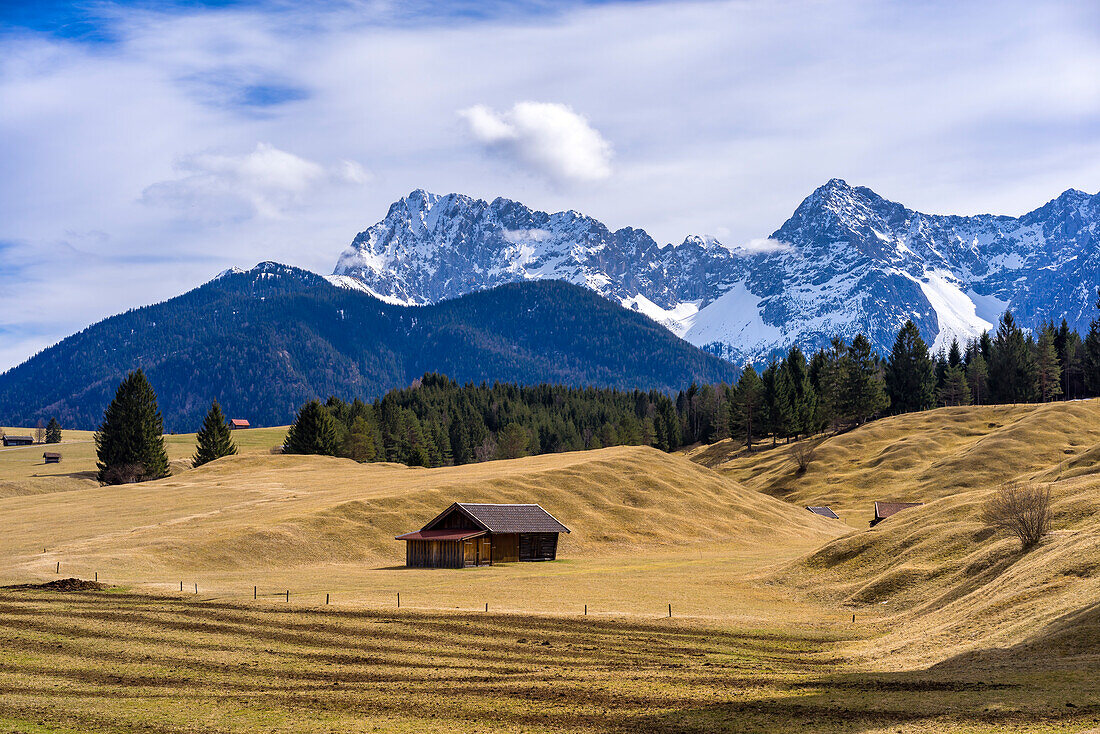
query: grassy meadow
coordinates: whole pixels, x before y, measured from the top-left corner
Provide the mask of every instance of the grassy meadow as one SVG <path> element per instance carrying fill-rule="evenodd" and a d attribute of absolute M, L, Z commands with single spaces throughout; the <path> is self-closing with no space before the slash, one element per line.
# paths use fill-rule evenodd
<path fill-rule="evenodd" d="M 72 576 L 104 582 L 101 591 L 63 592 L 31 588 L 0 588 L 0 731 L 348 731 L 854 731 L 1088 731 L 1100 723 L 1100 400 L 1040 406 L 954 408 L 884 419 L 842 435 L 820 438 L 811 466 L 799 473 L 786 444 L 748 452 L 727 442 L 670 456 L 644 447 L 623 447 L 436 469 L 270 454 L 285 429 L 256 429 L 236 434 L 242 453 L 193 470 L 184 466 L 194 436 L 167 437 L 175 473 L 154 483 L 100 488 L 91 477 L 95 454 L 80 434 L 67 432 L 61 473 L 22 458 L 20 450 L 0 454 L 0 586 L 38 584 Z M 574 531 L 562 538 L 557 562 L 453 570 L 405 569 L 398 534 L 417 528 L 452 501 L 539 502 Z M 1051 483 L 1055 529 L 1037 548 L 1023 554 L 1014 539 L 987 530 L 977 517 L 982 503 L 1001 482 L 1016 477 Z M 925 502 L 868 530 L 875 499 Z M 831 504 L 842 522 L 807 513 L 805 504 Z"/>

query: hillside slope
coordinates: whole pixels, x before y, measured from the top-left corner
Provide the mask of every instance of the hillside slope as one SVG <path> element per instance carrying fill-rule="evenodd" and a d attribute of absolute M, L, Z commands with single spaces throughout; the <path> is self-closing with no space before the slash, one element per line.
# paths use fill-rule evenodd
<path fill-rule="evenodd" d="M 696 450 L 692 457 L 759 490 L 798 504 L 829 504 L 859 530 L 827 544 L 770 577 L 815 602 L 847 608 L 886 633 L 861 651 L 868 658 L 898 666 L 933 663 L 964 665 L 976 658 L 1010 660 L 1022 665 L 1041 656 L 1084 657 L 1099 663 L 1096 604 L 1100 589 L 1100 400 L 1043 405 L 949 408 L 883 419 L 842 435 L 820 440 L 818 455 L 804 474 L 798 476 L 787 446 L 755 452 L 732 451 L 729 443 Z M 983 504 L 1004 482 L 1017 479 L 1049 484 L 1053 497 L 1053 531 L 1036 548 L 1024 553 L 1015 537 L 987 528 L 980 517 Z M 868 530 L 874 500 L 917 501 L 926 505 L 903 511 Z"/>
<path fill-rule="evenodd" d="M 390 464 L 364 464 L 328 457 L 253 455 L 226 458 L 167 479 L 141 484 L 0 499 L 0 516 L 11 530 L 0 543 L 0 556 L 19 567 L 19 549 L 33 551 L 26 560 L 38 567 L 43 543 L 69 563 L 145 573 L 156 570 L 297 567 L 336 562 L 383 564 L 403 561 L 403 545 L 394 541 L 395 535 L 418 528 L 453 501 L 539 502 L 574 531 L 563 539 L 563 556 L 595 550 L 618 553 L 645 546 L 724 542 L 751 544 L 782 539 L 829 539 L 839 532 L 834 524 L 744 488 L 703 467 L 647 447 L 619 447 L 436 469 L 419 469 Z"/>
<path fill-rule="evenodd" d="M 121 377 L 134 367 L 143 367 L 157 392 L 168 431 L 195 430 L 213 399 L 218 399 L 230 415 L 248 417 L 254 425 L 286 425 L 303 402 L 315 397 L 374 398 L 395 387 L 404 387 L 427 371 L 442 372 L 460 382 L 492 381 L 674 390 L 698 382 L 729 381 L 737 369 L 679 339 L 640 314 L 626 310 L 585 289 L 560 282 L 516 283 L 423 308 L 390 305 L 358 290 L 339 287 L 312 273 L 267 262 L 247 272 L 230 272 L 180 297 L 113 317 L 68 338 L 0 376 L 0 413 L 6 421 L 28 425 L 55 415 L 67 428 L 95 428 Z"/>

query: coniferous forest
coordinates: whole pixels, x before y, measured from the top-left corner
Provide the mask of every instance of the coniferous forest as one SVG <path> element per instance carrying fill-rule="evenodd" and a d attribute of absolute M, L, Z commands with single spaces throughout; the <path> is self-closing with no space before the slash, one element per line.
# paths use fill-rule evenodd
<path fill-rule="evenodd" d="M 392 461 L 421 466 L 437 466 L 619 445 L 650 445 L 667 451 L 731 437 L 750 446 L 765 440 L 772 443 L 850 429 L 876 417 L 943 406 L 1038 402 L 1100 396 L 1100 322 L 1095 321 L 1084 339 L 1065 324 L 1046 324 L 1034 334 L 1020 327 L 1010 312 L 1004 313 L 995 332 L 933 354 L 911 321 L 899 329 L 892 351 L 884 357 L 874 352 L 868 339 L 859 334 L 849 344 L 840 339 L 807 357 L 797 346 L 759 370 L 746 366 L 737 382 L 694 385 L 675 394 L 545 385 L 526 387 L 513 384 L 459 384 L 443 375 L 428 373 L 408 388 L 392 391 L 372 403 L 331 398 L 325 404 L 315 401 L 302 408 L 285 450 L 294 453 L 326 453 L 366 461 Z"/>

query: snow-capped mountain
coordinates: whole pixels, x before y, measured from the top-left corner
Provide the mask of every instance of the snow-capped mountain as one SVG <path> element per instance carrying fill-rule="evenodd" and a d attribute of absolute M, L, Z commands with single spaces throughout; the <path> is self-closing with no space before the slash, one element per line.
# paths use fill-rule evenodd
<path fill-rule="evenodd" d="M 441 196 L 418 190 L 391 206 L 385 219 L 358 235 L 339 259 L 331 281 L 344 287 L 361 289 L 394 303 L 427 304 L 508 282 L 530 279 L 561 279 L 590 288 L 657 321 L 690 342 L 738 362 L 759 360 L 794 343 L 811 350 L 835 337 L 866 333 L 880 351 L 889 349 L 898 327 L 911 318 L 937 347 L 990 330 L 1005 308 L 1011 308 L 1025 325 L 1063 318 L 1082 329 L 1092 316 L 1094 286 L 1100 282 L 1100 198 L 1073 189 L 1023 217 L 926 215 L 835 178 L 812 193 L 771 237 L 770 247 L 747 250 L 727 247 L 712 238 L 689 236 L 681 244 L 660 246 L 642 229 L 611 230 L 596 220 L 573 211 L 547 214 L 503 198 L 488 202 L 456 194 Z"/>

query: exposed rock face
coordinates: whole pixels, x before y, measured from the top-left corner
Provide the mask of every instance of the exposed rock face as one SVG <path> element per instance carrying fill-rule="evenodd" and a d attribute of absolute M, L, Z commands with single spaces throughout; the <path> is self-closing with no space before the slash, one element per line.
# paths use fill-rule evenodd
<path fill-rule="evenodd" d="M 1073 189 L 1023 217 L 926 215 L 835 178 L 813 192 L 772 236 L 770 246 L 751 251 L 727 247 L 712 238 L 689 236 L 681 244 L 660 246 L 644 230 L 625 228 L 613 232 L 596 220 L 573 211 L 548 214 L 502 198 L 487 202 L 456 194 L 441 196 L 418 190 L 392 205 L 385 219 L 358 235 L 336 264 L 334 283 L 361 288 L 393 302 L 429 304 L 514 280 L 560 279 L 584 286 L 653 318 L 689 341 L 738 362 L 761 359 L 796 342 L 808 350 L 824 345 L 835 335 L 867 334 L 878 349 L 886 351 L 903 321 L 913 318 L 926 338 L 940 347 L 992 328 L 1003 310 L 1010 307 L 1025 325 L 1063 319 L 1082 330 L 1093 316 L 1093 289 L 1100 280 L 1100 250 L 1097 246 L 1100 198 Z"/>

